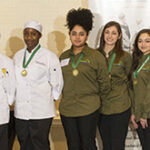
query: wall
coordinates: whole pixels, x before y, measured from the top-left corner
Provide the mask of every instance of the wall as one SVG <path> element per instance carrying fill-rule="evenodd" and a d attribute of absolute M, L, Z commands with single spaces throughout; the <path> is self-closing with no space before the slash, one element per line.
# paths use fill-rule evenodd
<path fill-rule="evenodd" d="M 36 20 L 40 22 L 43 26 L 43 36 L 41 40 L 41 44 L 55 52 L 58 56 L 59 55 L 63 52 L 62 51 L 70 47 L 70 42 L 68 36 L 68 31 L 66 27 L 65 26 L 65 21 L 66 13 L 72 8 L 87 7 L 87 0 L 4 0 L 0 0 L 0 32 L 1 36 L 0 43 L 0 52 L 1 52 L 11 57 L 15 54 L 14 53 L 25 46 L 23 41 L 22 34 L 24 23 L 25 23 L 31 20 Z"/>

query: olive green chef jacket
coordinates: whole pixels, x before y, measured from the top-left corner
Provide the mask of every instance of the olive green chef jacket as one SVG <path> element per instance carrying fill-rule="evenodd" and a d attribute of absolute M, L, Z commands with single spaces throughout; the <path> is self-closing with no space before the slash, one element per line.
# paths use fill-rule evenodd
<path fill-rule="evenodd" d="M 60 58 L 62 69 L 64 80 L 64 86 L 62 94 L 62 98 L 59 107 L 60 113 L 65 116 L 71 117 L 75 117 L 87 115 L 92 113 L 99 109 L 99 108 L 101 104 L 100 95 L 104 96 L 108 94 L 111 88 L 110 85 L 110 80 L 109 80 L 107 68 L 106 61 L 103 55 L 101 54 L 96 50 L 89 48 L 87 44 L 83 49 L 84 56 L 82 58 L 77 68 L 79 70 L 79 74 L 77 76 L 73 76 L 72 70 L 73 72 L 71 57 L 72 54 L 76 62 L 77 61 L 80 55 L 81 54 L 74 55 L 72 49 L 72 48 L 64 52 L 60 57 Z"/>
<path fill-rule="evenodd" d="M 111 85 L 112 89 L 110 93 L 109 93 L 107 97 L 105 97 L 102 101 L 102 106 L 100 110 L 101 113 L 107 115 L 115 114 L 120 113 L 125 111 L 131 107 L 131 102 L 129 94 L 128 83 L 128 75 L 131 67 L 131 63 L 132 63 L 130 54 L 124 51 L 124 55 L 121 57 L 119 62 L 117 63 L 114 62 L 111 69 Z M 113 50 L 109 52 L 109 56 L 107 59 L 106 57 L 107 61 L 108 67 L 109 65 L 111 60 L 114 52 L 114 50 Z M 105 52 L 103 51 L 100 52 L 105 56 Z"/>
<path fill-rule="evenodd" d="M 132 112 L 136 117 L 136 121 L 139 121 L 140 118 L 144 118 L 145 119 L 150 118 L 150 60 L 147 61 L 149 62 L 147 62 L 139 73 L 136 79 L 134 79 L 133 77 L 133 86 L 134 90 L 132 108 Z M 147 55 L 145 55 L 141 56 L 140 61 L 139 59 L 139 64 L 137 68 L 138 70 L 142 64 L 146 59 L 149 54 Z M 136 80 L 137 80 L 137 82 L 135 85 L 134 82 Z"/>

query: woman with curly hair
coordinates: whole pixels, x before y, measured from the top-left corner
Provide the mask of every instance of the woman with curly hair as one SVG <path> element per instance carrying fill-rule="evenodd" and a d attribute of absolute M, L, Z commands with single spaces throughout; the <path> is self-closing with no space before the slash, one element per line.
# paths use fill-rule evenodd
<path fill-rule="evenodd" d="M 100 45 L 99 49 L 100 53 L 104 55 L 107 58 L 109 77 L 110 77 L 112 90 L 111 91 L 102 101 L 102 106 L 100 110 L 100 119 L 98 124 L 100 133 L 102 138 L 103 145 L 103 149 L 106 150 L 124 150 L 125 146 L 125 141 L 128 129 L 128 125 L 130 117 L 130 109 L 131 105 L 130 98 L 128 91 L 128 76 L 131 66 L 131 57 L 129 53 L 125 52 L 122 48 L 122 33 L 121 29 L 120 24 L 114 21 L 109 21 L 104 27 L 100 40 Z"/>
<path fill-rule="evenodd" d="M 63 74 L 64 80 L 64 86 L 62 94 L 62 98 L 59 109 L 60 111 L 61 119 L 64 129 L 67 140 L 68 148 L 70 150 L 97 150 L 96 143 L 95 143 L 97 120 L 98 122 L 98 114 L 99 114 L 98 110 L 100 106 L 101 102 L 100 98 L 100 94 L 103 96 L 107 95 L 110 90 L 110 82 L 107 71 L 106 62 L 104 56 L 97 51 L 89 47 L 86 43 L 88 36 L 89 32 L 92 28 L 93 20 L 93 16 L 90 10 L 86 9 L 71 9 L 67 15 L 67 26 L 69 30 L 69 34 L 72 45 L 70 49 L 64 52 L 60 57 Z"/>
<path fill-rule="evenodd" d="M 150 90 L 150 43 L 150 29 L 142 29 L 137 35 L 134 44 L 133 55 L 133 59 L 132 66 L 130 74 L 130 78 L 132 82 L 131 81 L 131 86 L 134 94 L 133 95 L 132 111 L 131 120 L 134 126 L 137 130 L 137 131 L 142 147 L 143 150 L 150 150 L 150 141 L 149 143 L 150 137 Z"/>

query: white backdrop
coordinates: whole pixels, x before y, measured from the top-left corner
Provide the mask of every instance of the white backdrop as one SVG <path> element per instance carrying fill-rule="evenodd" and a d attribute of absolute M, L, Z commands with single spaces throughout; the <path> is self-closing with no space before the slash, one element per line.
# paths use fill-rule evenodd
<path fill-rule="evenodd" d="M 96 48 L 99 44 L 99 39 L 100 33 L 102 29 L 103 25 L 109 21 L 113 20 L 117 21 L 121 24 L 123 33 L 123 37 L 124 49 L 127 51 L 131 51 L 133 41 L 136 34 L 140 29 L 145 28 L 150 28 L 150 0 L 88 0 L 89 7 L 92 11 L 94 14 L 94 27 L 89 37 L 89 45 L 94 48 Z"/>
<path fill-rule="evenodd" d="M 131 52 L 132 50 L 132 45 L 135 38 L 137 32 L 143 28 L 150 28 L 150 0 L 89 0 L 88 2 L 89 10 L 90 8 L 94 15 L 94 27 L 89 36 L 89 45 L 94 48 L 97 48 L 99 45 L 99 40 L 102 29 L 104 25 L 105 24 L 109 21 L 113 20 L 119 22 L 121 25 L 123 33 L 123 38 L 124 50 Z M 129 126 L 129 129 L 126 142 L 126 149 L 124 150 L 141 150 L 141 147 L 139 142 L 138 137 L 135 131 L 133 132 Z"/>

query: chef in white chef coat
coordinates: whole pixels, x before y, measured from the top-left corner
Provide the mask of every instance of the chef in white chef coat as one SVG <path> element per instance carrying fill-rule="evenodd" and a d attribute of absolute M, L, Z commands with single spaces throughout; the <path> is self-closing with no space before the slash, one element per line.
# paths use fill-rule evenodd
<path fill-rule="evenodd" d="M 8 150 L 8 130 L 9 114 L 10 112 L 9 105 L 12 105 L 14 101 L 15 85 L 15 80 L 14 65 L 12 60 L 6 56 L 2 54 L 0 54 L 0 149 L 3 150 Z"/>
<path fill-rule="evenodd" d="M 16 84 L 17 87 L 16 94 L 15 111 L 16 131 L 21 148 L 21 150 L 50 150 L 49 137 L 49 133 L 52 121 L 52 118 L 56 115 L 54 101 L 58 99 L 61 93 L 63 85 L 63 80 L 61 68 L 59 60 L 57 56 L 51 51 L 47 49 L 42 47 L 39 42 L 42 35 L 42 25 L 35 21 L 31 21 L 25 24 L 23 34 L 26 47 L 17 52 L 14 57 L 15 66 Z"/>

